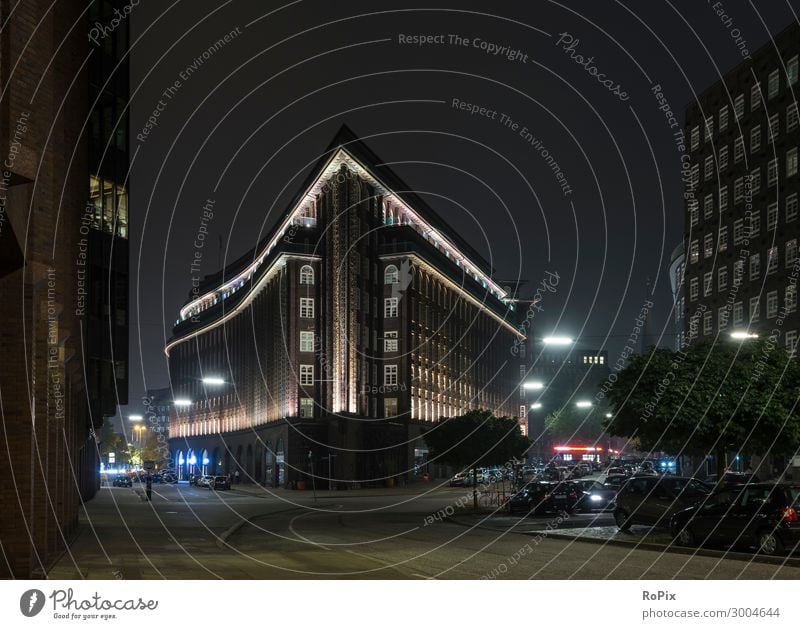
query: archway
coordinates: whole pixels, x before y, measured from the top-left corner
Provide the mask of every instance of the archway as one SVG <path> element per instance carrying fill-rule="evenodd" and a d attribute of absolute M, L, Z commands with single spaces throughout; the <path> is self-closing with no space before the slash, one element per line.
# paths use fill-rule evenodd
<path fill-rule="evenodd" d="M 207 475 L 211 462 L 208 451 L 205 449 L 203 449 L 200 459 L 198 463 L 201 467 L 201 475 Z"/>
<path fill-rule="evenodd" d="M 185 477 L 185 460 L 184 455 L 182 450 L 179 450 L 176 455 L 174 462 L 178 480 L 183 480 Z"/>
<path fill-rule="evenodd" d="M 215 475 L 223 475 L 223 462 L 220 447 L 216 447 L 213 452 L 213 455 L 211 459 L 211 473 Z"/>

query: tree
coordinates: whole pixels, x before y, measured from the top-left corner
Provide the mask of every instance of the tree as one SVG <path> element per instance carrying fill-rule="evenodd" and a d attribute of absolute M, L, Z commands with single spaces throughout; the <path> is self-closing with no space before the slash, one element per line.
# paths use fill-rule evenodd
<path fill-rule="evenodd" d="M 724 472 L 727 453 L 739 453 L 746 449 L 753 452 L 782 455 L 794 454 L 800 444 L 800 418 L 797 407 L 797 390 L 800 385 L 800 364 L 790 358 L 774 337 L 762 341 L 703 343 L 677 353 L 663 348 L 652 348 L 647 354 L 633 356 L 628 366 L 620 373 L 608 397 L 615 410 L 615 417 L 604 426 L 610 434 L 636 439 L 643 449 L 702 455 L 715 454 L 719 479 Z"/>
<path fill-rule="evenodd" d="M 102 428 L 102 440 L 99 445 L 101 457 L 108 461 L 108 454 L 113 453 L 117 462 L 121 462 L 123 458 L 123 454 L 128 448 L 126 442 L 120 434 L 115 431 L 113 425 L 109 422 L 105 422 Z"/>
<path fill-rule="evenodd" d="M 574 405 L 570 405 L 548 415 L 545 419 L 545 429 L 553 438 L 564 441 L 576 440 L 591 443 L 597 442 L 602 436 L 604 432 L 603 425 L 603 410 L 596 407 L 587 408 L 580 408 Z"/>
<path fill-rule="evenodd" d="M 482 466 L 502 465 L 521 456 L 529 446 L 529 442 L 521 433 L 518 421 L 508 417 L 496 417 L 488 410 L 474 410 L 457 417 L 442 418 L 425 435 L 430 458 L 459 470 L 473 468 L 473 493 L 474 507 L 477 508 L 477 467 Z"/>

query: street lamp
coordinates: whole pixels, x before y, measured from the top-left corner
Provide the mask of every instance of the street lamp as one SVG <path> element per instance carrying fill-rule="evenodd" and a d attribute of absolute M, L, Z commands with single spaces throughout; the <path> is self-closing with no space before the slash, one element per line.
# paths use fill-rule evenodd
<path fill-rule="evenodd" d="M 132 421 L 136 422 L 144 420 L 142 415 L 135 414 L 133 415 L 129 415 L 129 420 Z"/>
<path fill-rule="evenodd" d="M 530 409 L 531 410 L 537 410 L 542 408 L 542 404 L 538 402 L 536 403 L 531 404 Z"/>
<path fill-rule="evenodd" d="M 192 405 L 193 404 L 192 400 L 181 398 L 173 400 L 174 405 L 178 407 L 188 407 Z"/>
<path fill-rule="evenodd" d="M 758 338 L 758 335 L 754 333 L 750 333 L 746 331 L 735 331 L 730 334 L 730 337 L 734 339 L 739 340 L 753 339 Z"/>
<path fill-rule="evenodd" d="M 605 415 L 606 418 L 612 418 L 613 416 L 614 415 L 610 412 L 607 412 Z"/>
<path fill-rule="evenodd" d="M 525 389 L 536 390 L 540 390 L 544 388 L 544 384 L 542 382 L 534 381 L 532 382 L 527 382 L 523 384 L 523 388 Z"/>
<path fill-rule="evenodd" d="M 215 377 L 204 377 L 201 382 L 206 385 L 215 386 L 220 386 L 226 384 L 225 380 L 223 378 Z"/>
<path fill-rule="evenodd" d="M 592 406 L 592 403 L 589 401 L 579 401 L 575 403 L 578 408 L 587 408 Z"/>
<path fill-rule="evenodd" d="M 574 341 L 572 338 L 564 336 L 550 336 L 542 339 L 543 343 L 546 345 L 571 345 Z"/>

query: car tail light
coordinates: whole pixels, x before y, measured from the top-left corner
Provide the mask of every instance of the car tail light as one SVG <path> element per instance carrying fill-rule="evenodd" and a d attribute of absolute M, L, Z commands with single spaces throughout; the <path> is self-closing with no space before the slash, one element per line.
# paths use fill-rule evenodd
<path fill-rule="evenodd" d="M 553 497 L 549 494 L 545 494 L 544 500 L 545 498 L 545 500 L 549 500 Z"/>
<path fill-rule="evenodd" d="M 796 510 L 792 507 L 787 507 L 783 510 L 782 515 L 783 519 L 788 522 L 798 522 L 798 515 Z"/>

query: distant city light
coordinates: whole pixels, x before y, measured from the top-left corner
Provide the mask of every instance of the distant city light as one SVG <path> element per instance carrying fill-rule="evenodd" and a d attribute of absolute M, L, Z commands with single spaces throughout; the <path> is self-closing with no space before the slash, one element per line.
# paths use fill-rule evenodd
<path fill-rule="evenodd" d="M 175 406 L 186 407 L 193 405 L 191 400 L 179 398 L 180 399 L 175 399 L 174 402 Z"/>
<path fill-rule="evenodd" d="M 130 421 L 141 421 L 143 420 L 143 416 L 142 415 L 134 414 L 135 415 L 130 415 L 129 418 Z"/>
<path fill-rule="evenodd" d="M 202 380 L 203 384 L 216 386 L 225 384 L 225 380 L 223 378 L 215 377 L 204 377 Z"/>
<path fill-rule="evenodd" d="M 543 339 L 543 344 L 554 345 L 568 345 L 573 343 L 573 339 L 569 337 L 561 336 L 550 336 Z"/>
<path fill-rule="evenodd" d="M 608 412 L 605 415 L 606 418 L 610 418 L 614 415 L 612 413 Z"/>
<path fill-rule="evenodd" d="M 730 334 L 731 338 L 736 339 L 751 339 L 758 338 L 758 335 L 754 333 L 749 333 L 745 331 L 735 331 Z"/>
<path fill-rule="evenodd" d="M 542 408 L 542 404 L 537 402 L 538 403 L 535 403 L 531 404 L 530 409 L 533 410 L 539 409 Z"/>
<path fill-rule="evenodd" d="M 524 383 L 523 388 L 528 389 L 539 390 L 544 388 L 544 384 L 542 382 L 534 381 L 532 382 L 528 382 Z"/>
<path fill-rule="evenodd" d="M 576 406 L 580 408 L 587 408 L 592 406 L 592 403 L 588 401 L 578 401 L 577 403 L 576 401 Z"/>

